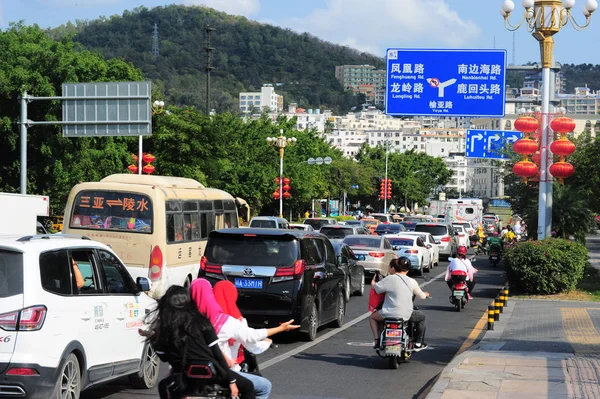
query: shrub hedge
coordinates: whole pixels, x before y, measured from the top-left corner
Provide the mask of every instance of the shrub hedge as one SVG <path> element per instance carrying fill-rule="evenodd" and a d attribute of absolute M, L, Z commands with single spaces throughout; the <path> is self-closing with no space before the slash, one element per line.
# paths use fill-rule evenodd
<path fill-rule="evenodd" d="M 588 257 L 587 250 L 583 244 L 562 239 L 549 238 L 542 241 L 530 241 L 519 243 L 507 250 L 504 260 L 508 279 L 512 287 L 523 293 L 528 294 L 550 295 L 573 290 L 581 278 L 588 263 Z"/>

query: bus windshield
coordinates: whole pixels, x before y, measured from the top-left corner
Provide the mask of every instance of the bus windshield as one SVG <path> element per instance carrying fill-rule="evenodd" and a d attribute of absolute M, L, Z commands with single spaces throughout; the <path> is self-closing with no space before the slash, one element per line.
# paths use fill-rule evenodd
<path fill-rule="evenodd" d="M 78 193 L 74 202 L 69 227 L 76 229 L 94 229 L 120 231 L 126 231 L 151 234 L 153 230 L 153 213 L 152 202 L 148 196 L 136 193 L 126 192 L 91 190 L 86 190 Z"/>

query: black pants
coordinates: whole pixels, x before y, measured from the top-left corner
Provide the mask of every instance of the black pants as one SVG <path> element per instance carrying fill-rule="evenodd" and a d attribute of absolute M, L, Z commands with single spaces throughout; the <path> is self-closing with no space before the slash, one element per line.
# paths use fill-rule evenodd
<path fill-rule="evenodd" d="M 236 373 L 235 373 L 236 383 L 240 397 L 244 399 L 256 399 L 255 393 L 254 386 L 252 382 L 246 378 Z M 175 397 L 169 394 L 167 387 L 172 381 L 169 376 L 160 381 L 158 385 L 159 397 L 161 399 L 179 399 L 179 397 Z M 228 388 L 229 384 L 226 382 L 219 382 L 220 385 Z M 189 384 L 193 384 L 195 380 L 189 380 L 188 378 L 187 383 Z M 188 396 L 184 394 L 180 396 L 182 397 Z"/>
<path fill-rule="evenodd" d="M 475 286 L 475 282 L 474 279 L 471 281 L 466 281 L 467 286 L 469 294 L 472 294 L 473 291 Z M 447 281 L 448 286 L 451 290 L 454 283 L 451 281 Z"/>
<path fill-rule="evenodd" d="M 415 337 L 413 337 L 416 343 L 423 343 L 426 329 L 425 322 L 425 315 L 421 311 L 417 310 L 413 310 L 413 311 L 408 323 L 412 323 L 415 327 Z"/>

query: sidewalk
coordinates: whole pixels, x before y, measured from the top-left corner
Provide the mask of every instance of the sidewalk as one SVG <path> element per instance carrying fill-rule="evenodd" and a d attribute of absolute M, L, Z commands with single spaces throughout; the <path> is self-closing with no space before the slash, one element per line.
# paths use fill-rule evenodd
<path fill-rule="evenodd" d="M 439 379 L 430 392 L 426 399 L 476 398 L 480 399 L 529 398 L 585 399 L 600 398 L 600 303 L 592 302 L 525 300 L 510 298 L 507 308 L 496 323 L 494 331 L 487 331 L 481 342 L 453 359 L 442 372 Z"/>

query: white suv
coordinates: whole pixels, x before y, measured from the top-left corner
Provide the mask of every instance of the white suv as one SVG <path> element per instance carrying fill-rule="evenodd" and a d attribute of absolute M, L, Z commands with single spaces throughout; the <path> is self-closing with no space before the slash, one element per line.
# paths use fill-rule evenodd
<path fill-rule="evenodd" d="M 0 397 L 55 398 L 78 398 L 81 390 L 128 375 L 133 386 L 139 388 L 150 388 L 154 386 L 159 374 L 159 362 L 154 351 L 144 343 L 138 332 L 145 316 L 155 305 L 155 301 L 143 292 L 149 289 L 148 279 L 141 277 L 135 282 L 114 252 L 104 244 L 79 236 L 57 235 L 40 235 L 18 238 L 0 238 Z M 74 260 L 84 279 L 76 282 Z"/>

